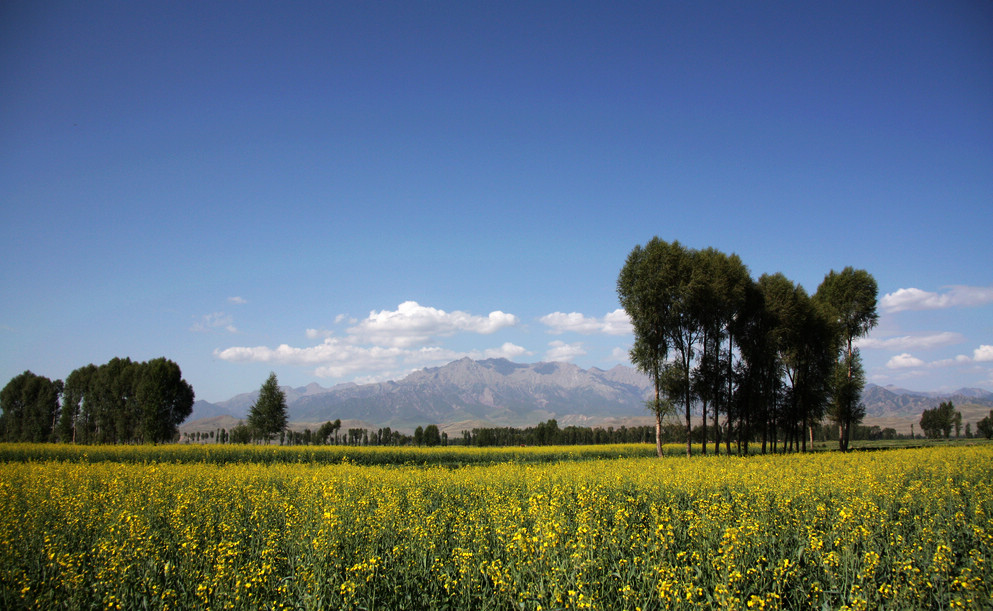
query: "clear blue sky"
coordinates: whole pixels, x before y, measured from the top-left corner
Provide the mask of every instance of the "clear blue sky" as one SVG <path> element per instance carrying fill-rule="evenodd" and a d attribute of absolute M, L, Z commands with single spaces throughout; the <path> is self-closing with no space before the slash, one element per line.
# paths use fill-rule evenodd
<path fill-rule="evenodd" d="M 201 399 L 216 401 L 259 387 L 270 370 L 291 386 L 388 379 L 464 356 L 505 356 L 525 363 L 554 358 L 606 369 L 622 361 L 632 338 L 619 315 L 614 282 L 629 250 L 654 236 L 739 254 L 755 276 L 781 271 L 813 293 L 827 272 L 851 265 L 872 272 L 880 288 L 882 322 L 862 346 L 869 381 L 924 391 L 993 384 L 993 3 L 985 2 L 335 2 L 41 2 L 13 0 L 0 6 L 0 383 L 27 369 L 54 378 L 116 356 L 175 359 Z"/>

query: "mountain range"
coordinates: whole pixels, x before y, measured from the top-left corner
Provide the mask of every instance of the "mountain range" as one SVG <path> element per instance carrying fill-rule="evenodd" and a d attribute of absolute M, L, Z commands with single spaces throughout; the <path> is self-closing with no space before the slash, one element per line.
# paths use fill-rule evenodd
<path fill-rule="evenodd" d="M 454 432 L 480 426 L 529 426 L 554 417 L 560 425 L 605 426 L 649 424 L 653 421 L 644 406 L 653 389 L 649 378 L 633 368 L 619 365 L 607 371 L 597 368 L 583 369 L 571 363 L 549 362 L 522 364 L 503 359 L 475 360 L 464 358 L 443 366 L 416 371 L 400 380 L 361 385 L 349 382 L 326 388 L 314 383 L 298 388 L 284 387 L 290 422 L 298 426 L 342 419 L 344 427 L 411 429 L 419 425 L 436 424 Z M 963 389 L 950 393 L 925 393 L 867 384 L 862 397 L 868 411 L 864 424 L 895 427 L 899 432 L 910 432 L 910 424 L 918 421 L 922 411 L 950 399 L 963 414 L 963 422 L 973 422 L 984 416 L 993 405 L 993 392 L 982 389 Z M 181 429 L 228 427 L 245 417 L 258 395 L 257 390 L 217 403 L 196 401 L 192 415 Z"/>

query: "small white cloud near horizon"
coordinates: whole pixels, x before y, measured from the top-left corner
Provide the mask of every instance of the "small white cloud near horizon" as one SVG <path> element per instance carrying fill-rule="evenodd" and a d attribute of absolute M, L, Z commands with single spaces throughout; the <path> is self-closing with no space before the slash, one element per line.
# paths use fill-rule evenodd
<path fill-rule="evenodd" d="M 587 335 L 592 334 L 621 335 L 633 333 L 630 318 L 624 309 L 617 309 L 612 312 L 608 313 L 602 318 L 588 317 L 578 312 L 565 313 L 556 311 L 539 318 L 539 322 L 549 327 L 548 333 L 555 334 L 561 334 L 567 332 L 573 332 Z"/>
<path fill-rule="evenodd" d="M 357 343 L 367 343 L 400 347 L 408 347 L 425 344 L 437 337 L 451 336 L 458 332 L 467 332 L 481 334 L 491 334 L 503 328 L 517 325 L 519 320 L 516 316 L 497 310 L 484 317 L 470 314 L 462 311 L 449 312 L 431 307 L 423 306 L 414 301 L 407 301 L 400 304 L 395 311 L 371 311 L 368 317 L 348 329 L 349 336 Z"/>
<path fill-rule="evenodd" d="M 504 327 L 517 324 L 517 317 L 496 310 L 485 317 L 472 315 L 459 311 L 447 312 L 408 301 L 401 304 L 396 311 L 372 311 L 366 320 L 355 322 L 340 338 L 327 329 L 309 328 L 304 331 L 309 340 L 323 340 L 317 345 L 298 347 L 282 344 L 274 348 L 267 346 L 239 346 L 214 350 L 214 357 L 231 362 L 255 362 L 314 367 L 314 374 L 323 378 L 346 378 L 360 376 L 364 379 L 377 379 L 401 371 L 410 371 L 467 357 L 475 359 L 496 358 L 515 358 L 533 354 L 524 347 L 508 342 L 494 348 L 464 352 L 452 350 L 437 344 L 437 338 L 450 336 L 460 332 L 490 334 Z M 338 315 L 336 322 L 346 320 L 345 315 Z"/>
<path fill-rule="evenodd" d="M 953 332 L 941 332 L 925 335 L 909 335 L 887 338 L 863 338 L 855 341 L 859 348 L 907 351 L 916 349 L 923 350 L 964 342 L 965 338 L 962 334 Z"/>
<path fill-rule="evenodd" d="M 322 339 L 333 336 L 333 331 L 322 329 L 309 328 L 305 330 L 305 334 L 308 339 Z"/>
<path fill-rule="evenodd" d="M 582 342 L 577 342 L 568 344 L 560 340 L 555 340 L 547 344 L 551 347 L 545 352 L 545 361 L 562 362 L 567 362 L 577 357 L 583 356 L 587 354 L 586 350 L 582 346 Z"/>
<path fill-rule="evenodd" d="M 244 298 L 239 296 L 228 297 L 228 301 L 233 304 L 243 305 L 249 302 Z"/>
<path fill-rule="evenodd" d="M 892 369 L 897 369 L 923 367 L 927 364 L 922 360 L 913 356 L 908 353 L 903 353 L 893 357 L 887 362 L 886 367 Z"/>
<path fill-rule="evenodd" d="M 197 332 L 208 332 L 212 330 L 222 328 L 233 334 L 239 332 L 233 323 L 233 318 L 228 314 L 224 312 L 213 312 L 215 313 L 205 314 L 190 327 L 190 331 Z"/>
<path fill-rule="evenodd" d="M 937 368 L 976 363 L 993 362 L 993 345 L 982 345 L 973 351 L 973 356 L 961 354 L 954 357 L 929 362 L 913 356 L 909 353 L 905 352 L 891 358 L 886 364 L 886 368 L 891 369 Z"/>
<path fill-rule="evenodd" d="M 894 292 L 884 295 L 879 302 L 879 306 L 883 311 L 891 313 L 906 311 L 941 309 L 956 307 L 973 307 L 993 303 L 993 287 L 958 286 L 950 286 L 945 293 L 928 292 L 917 288 L 901 288 Z"/>
<path fill-rule="evenodd" d="M 975 349 L 972 360 L 976 362 L 993 362 L 993 345 L 981 345 L 979 348 Z"/>
<path fill-rule="evenodd" d="M 611 353 L 611 360 L 617 361 L 622 363 L 626 363 L 630 365 L 630 353 L 629 349 L 619 347 L 615 347 Z"/>

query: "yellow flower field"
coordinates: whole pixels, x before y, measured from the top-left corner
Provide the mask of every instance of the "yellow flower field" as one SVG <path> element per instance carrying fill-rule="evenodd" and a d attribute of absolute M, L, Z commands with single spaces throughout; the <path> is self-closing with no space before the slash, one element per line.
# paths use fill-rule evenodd
<path fill-rule="evenodd" d="M 0 607 L 7 609 L 153 608 L 268 609 L 574 609 L 760 609 L 833 608 L 872 609 L 989 608 L 993 603 L 993 445 L 860 453 L 679 459 L 629 458 L 538 464 L 509 463 L 462 467 L 283 464 L 136 463 L 47 461 L 0 463 Z"/>

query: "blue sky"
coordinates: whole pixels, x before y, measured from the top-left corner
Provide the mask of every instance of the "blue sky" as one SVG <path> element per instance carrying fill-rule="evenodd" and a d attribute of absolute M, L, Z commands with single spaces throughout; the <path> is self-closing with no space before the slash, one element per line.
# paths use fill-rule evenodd
<path fill-rule="evenodd" d="M 754 276 L 781 271 L 813 293 L 827 272 L 850 265 L 871 272 L 879 284 L 881 322 L 861 348 L 870 381 L 923 391 L 993 384 L 993 4 L 986 2 L 695 3 L 479 2 L 185 3 L 15 2 L 0 8 L 0 380 L 27 370 L 55 378 L 116 356 L 175 359 L 200 398 L 216 402 L 261 385 L 270 370 L 291 386 L 388 379 L 464 356 L 505 356 L 524 363 L 555 358 L 606 369 L 624 360 L 633 337 L 618 310 L 615 279 L 630 249 L 655 237 L 739 254 Z"/>

